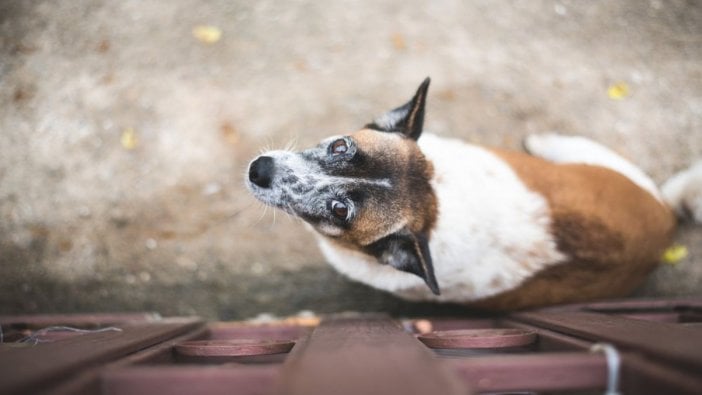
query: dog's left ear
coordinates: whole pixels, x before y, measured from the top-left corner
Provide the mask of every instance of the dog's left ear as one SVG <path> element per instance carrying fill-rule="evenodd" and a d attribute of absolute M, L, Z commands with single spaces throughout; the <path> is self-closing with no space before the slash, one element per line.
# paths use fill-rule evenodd
<path fill-rule="evenodd" d="M 428 76 L 419 87 L 413 98 L 405 104 L 384 114 L 366 126 L 367 128 L 380 131 L 389 132 L 399 132 L 415 140 L 417 140 L 422 133 L 427 92 L 431 80 Z"/>
<path fill-rule="evenodd" d="M 379 240 L 365 247 L 367 252 L 376 257 L 380 263 L 390 265 L 396 269 L 414 274 L 423 279 L 434 295 L 440 295 L 440 290 L 435 276 L 427 238 L 423 233 L 413 233 L 406 229 L 402 229 Z"/>

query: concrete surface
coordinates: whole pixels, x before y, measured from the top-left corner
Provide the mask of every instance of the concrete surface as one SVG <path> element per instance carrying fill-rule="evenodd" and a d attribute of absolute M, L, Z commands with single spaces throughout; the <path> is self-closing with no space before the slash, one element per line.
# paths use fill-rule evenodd
<path fill-rule="evenodd" d="M 194 1 L 51 1 L 1 0 L 0 11 L 0 313 L 155 310 L 167 315 L 193 314 L 222 319 L 251 317 L 260 313 L 291 314 L 300 311 L 381 310 L 403 314 L 451 309 L 407 303 L 343 279 L 324 263 L 310 236 L 297 221 L 265 211 L 243 189 L 242 179 L 248 160 L 264 146 L 281 147 L 293 141 L 302 148 L 332 133 L 355 130 L 380 113 L 405 101 L 425 76 L 432 76 L 426 128 L 442 135 L 461 137 L 479 143 L 517 148 L 524 134 L 552 130 L 595 137 L 635 161 L 660 182 L 702 155 L 702 4 L 698 1 L 438 1 L 422 4 L 404 1 Z M 678 236 L 690 254 L 677 265 L 662 265 L 638 295 L 700 295 L 702 291 L 702 230 L 687 227 Z M 221 39 L 209 45 L 195 38 L 191 30 L 200 24 L 221 28 Z"/>

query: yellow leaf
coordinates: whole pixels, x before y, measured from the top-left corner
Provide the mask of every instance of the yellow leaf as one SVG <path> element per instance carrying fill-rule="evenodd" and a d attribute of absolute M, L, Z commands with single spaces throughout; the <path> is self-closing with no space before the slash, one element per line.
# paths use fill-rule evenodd
<path fill-rule="evenodd" d="M 121 144 L 124 148 L 128 150 L 132 150 L 136 148 L 138 144 L 138 139 L 135 130 L 131 127 L 127 127 L 129 128 L 124 129 L 121 136 L 120 140 Z"/>
<path fill-rule="evenodd" d="M 205 25 L 196 26 L 192 29 L 192 33 L 194 37 L 203 43 L 208 44 L 213 44 L 217 42 L 221 39 L 222 34 L 222 30 L 217 26 Z"/>
<path fill-rule="evenodd" d="M 621 100 L 630 95 L 630 89 L 629 85 L 625 82 L 619 82 L 608 87 L 607 93 L 610 99 L 617 100 Z"/>
<path fill-rule="evenodd" d="M 403 35 L 398 33 L 396 33 L 391 36 L 391 40 L 393 45 L 395 49 L 401 51 L 407 49 L 407 44 L 405 39 Z"/>
<path fill-rule="evenodd" d="M 670 247 L 664 251 L 662 258 L 663 262 L 669 264 L 674 265 L 678 263 L 684 259 L 688 256 L 688 249 L 683 245 L 679 244 L 675 244 Z"/>

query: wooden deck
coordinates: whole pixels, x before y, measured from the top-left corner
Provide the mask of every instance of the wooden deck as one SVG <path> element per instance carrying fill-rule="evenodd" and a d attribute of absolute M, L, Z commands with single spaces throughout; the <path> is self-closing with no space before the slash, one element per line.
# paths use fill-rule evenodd
<path fill-rule="evenodd" d="M 195 318 L 164 318 L 147 314 L 109 314 L 0 317 L 3 339 L 0 349 L 0 394 L 275 394 L 279 395 L 350 394 L 455 394 L 515 392 L 540 393 L 599 393 L 605 390 L 614 361 L 589 349 L 595 344 L 610 343 L 621 361 L 616 372 L 619 390 L 622 394 L 702 394 L 702 299 L 613 302 L 570 306 L 495 317 L 435 317 L 400 320 L 381 315 L 346 314 L 324 317 L 321 322 L 256 324 L 239 322 L 207 323 Z M 434 350 L 418 339 L 423 334 L 450 340 Z M 499 337 L 523 333 L 525 342 L 500 341 Z M 281 353 L 280 346 L 294 342 L 291 352 Z"/>

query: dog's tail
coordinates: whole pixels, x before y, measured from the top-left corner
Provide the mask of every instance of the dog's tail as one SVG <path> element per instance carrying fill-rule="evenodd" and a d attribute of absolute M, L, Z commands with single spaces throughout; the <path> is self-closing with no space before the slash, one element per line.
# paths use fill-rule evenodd
<path fill-rule="evenodd" d="M 675 210 L 678 216 L 684 219 L 691 220 L 698 224 L 702 225 L 702 159 L 689 168 L 676 174 L 663 184 L 661 188 L 663 198 L 668 205 Z"/>

